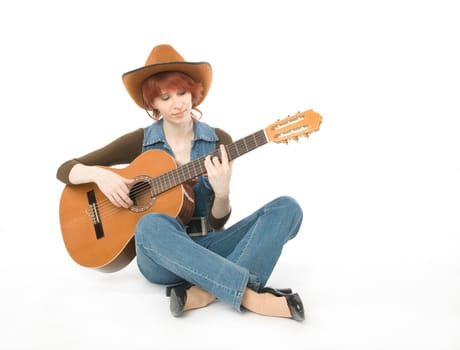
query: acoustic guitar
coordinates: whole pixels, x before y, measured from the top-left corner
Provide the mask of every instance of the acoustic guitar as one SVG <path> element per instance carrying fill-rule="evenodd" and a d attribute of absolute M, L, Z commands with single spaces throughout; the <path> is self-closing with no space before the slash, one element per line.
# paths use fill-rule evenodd
<path fill-rule="evenodd" d="M 191 218 L 194 209 L 192 185 L 191 181 L 206 172 L 204 161 L 206 155 L 179 166 L 169 154 L 160 150 L 145 151 L 124 168 L 106 168 L 124 177 L 136 179 L 128 194 L 135 204 L 128 209 L 115 207 L 98 188 L 95 183 L 65 186 L 61 196 L 59 212 L 61 229 L 64 243 L 69 254 L 76 263 L 82 266 L 106 272 L 112 272 L 120 270 L 129 264 L 135 257 L 134 231 L 137 221 L 145 214 L 151 212 L 163 213 L 177 218 L 186 224 Z M 322 120 L 321 116 L 312 110 L 307 110 L 277 121 L 267 127 L 225 146 L 230 161 L 270 142 L 285 143 L 318 130 Z M 221 152 L 217 149 L 210 155 L 219 157 Z"/>

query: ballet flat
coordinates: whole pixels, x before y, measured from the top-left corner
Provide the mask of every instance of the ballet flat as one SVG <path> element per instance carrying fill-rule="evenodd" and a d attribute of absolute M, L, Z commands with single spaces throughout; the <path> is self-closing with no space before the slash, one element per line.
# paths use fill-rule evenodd
<path fill-rule="evenodd" d="M 284 297 L 286 300 L 291 316 L 291 318 L 297 321 L 301 321 L 305 320 L 305 317 L 303 303 L 298 293 L 294 293 L 289 289 L 277 289 L 269 287 L 266 287 L 261 290 L 262 293 L 269 293 L 274 295 L 278 297 Z"/>
<path fill-rule="evenodd" d="M 179 284 L 167 287 L 166 293 L 170 298 L 170 312 L 174 317 L 178 317 L 182 315 L 184 311 L 185 304 L 187 299 L 187 289 L 192 286 L 189 282 L 185 282 Z"/>
<path fill-rule="evenodd" d="M 286 298 L 289 309 L 290 310 L 291 318 L 297 321 L 304 321 L 305 319 L 304 309 L 302 301 L 300 297 L 296 292 L 295 294 L 291 294 L 283 296 Z"/>

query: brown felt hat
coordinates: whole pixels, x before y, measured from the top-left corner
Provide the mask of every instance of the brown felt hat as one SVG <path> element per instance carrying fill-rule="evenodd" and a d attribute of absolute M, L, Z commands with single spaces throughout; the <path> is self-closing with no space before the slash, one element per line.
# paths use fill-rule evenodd
<path fill-rule="evenodd" d="M 127 72 L 122 75 L 123 82 L 129 94 L 137 104 L 143 109 L 148 108 L 143 104 L 142 85 L 145 79 L 157 73 L 169 71 L 177 71 L 185 73 L 198 83 L 201 83 L 203 87 L 202 96 L 194 106 L 198 106 L 205 98 L 211 85 L 212 77 L 212 70 L 211 65 L 207 62 L 186 62 L 184 58 L 169 44 L 155 46 L 148 57 L 144 66 L 140 68 Z"/>

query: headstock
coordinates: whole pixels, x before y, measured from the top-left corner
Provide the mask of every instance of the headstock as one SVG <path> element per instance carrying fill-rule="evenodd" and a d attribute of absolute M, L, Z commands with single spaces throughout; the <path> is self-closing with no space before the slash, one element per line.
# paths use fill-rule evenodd
<path fill-rule="evenodd" d="M 322 116 L 310 109 L 302 112 L 299 112 L 293 115 L 277 121 L 264 129 L 266 135 L 269 141 L 278 143 L 282 142 L 286 143 L 290 140 L 298 140 L 302 136 L 309 136 L 310 133 L 319 130 L 320 125 L 322 120 Z"/>

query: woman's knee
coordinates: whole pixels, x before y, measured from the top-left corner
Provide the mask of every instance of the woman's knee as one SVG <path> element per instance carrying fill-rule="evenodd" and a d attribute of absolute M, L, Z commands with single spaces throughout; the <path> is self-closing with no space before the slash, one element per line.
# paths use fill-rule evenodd
<path fill-rule="evenodd" d="M 297 201 L 297 200 L 290 196 L 282 196 L 277 198 L 272 202 L 276 205 L 275 206 L 283 208 L 288 215 L 293 215 L 291 216 L 297 217 L 301 220 L 303 216 L 303 211 L 300 205 Z"/>
<path fill-rule="evenodd" d="M 297 235 L 303 220 L 303 211 L 300 205 L 293 197 L 287 196 L 281 196 L 274 200 L 276 207 L 283 211 L 279 213 L 286 229 L 285 232 L 287 240 L 289 240 L 293 238 Z"/>

